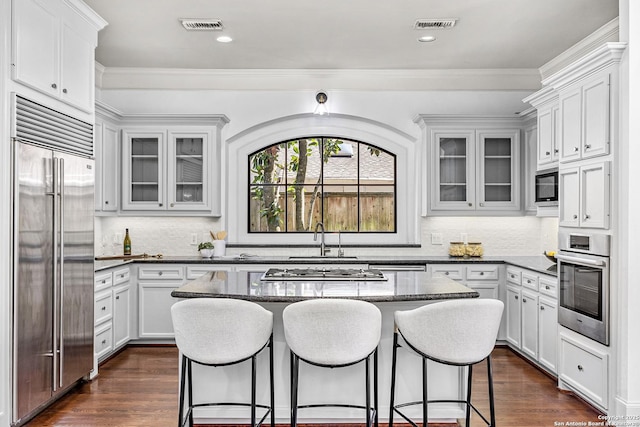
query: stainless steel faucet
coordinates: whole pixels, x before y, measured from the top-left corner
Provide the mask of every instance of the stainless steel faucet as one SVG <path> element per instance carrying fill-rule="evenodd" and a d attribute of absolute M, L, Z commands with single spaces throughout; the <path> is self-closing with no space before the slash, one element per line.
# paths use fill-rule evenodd
<path fill-rule="evenodd" d="M 322 229 L 321 230 L 320 256 L 325 256 L 325 230 L 324 226 L 322 222 L 318 222 L 315 227 L 314 236 L 313 241 L 317 241 L 318 228 Z"/>

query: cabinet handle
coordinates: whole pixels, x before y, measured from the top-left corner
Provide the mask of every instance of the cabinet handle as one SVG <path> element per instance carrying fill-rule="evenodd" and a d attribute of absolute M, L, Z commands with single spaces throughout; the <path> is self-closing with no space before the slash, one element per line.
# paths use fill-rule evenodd
<path fill-rule="evenodd" d="M 57 88 L 57 84 L 56 83 L 52 83 L 51 86 L 54 90 L 55 89 Z"/>
<path fill-rule="evenodd" d="M 109 203 L 109 201 L 105 201 L 105 204 L 108 205 Z"/>
<path fill-rule="evenodd" d="M 445 272 L 445 275 L 449 275 L 450 274 L 447 270 L 447 272 Z"/>
<path fill-rule="evenodd" d="M 577 368 L 581 373 L 584 369 L 582 365 L 577 365 Z"/>
<path fill-rule="evenodd" d="M 530 279 L 527 279 L 527 283 L 530 284 L 532 283 Z"/>
<path fill-rule="evenodd" d="M 161 203 L 159 203 L 159 206 L 161 207 L 164 205 Z"/>
<path fill-rule="evenodd" d="M 174 207 L 174 203 L 172 203 L 171 202 L 170 207 Z"/>
<path fill-rule="evenodd" d="M 551 154 L 548 150 L 547 152 L 546 150 L 545 155 L 547 155 L 547 156 Z"/>
<path fill-rule="evenodd" d="M 587 150 L 591 148 L 591 144 L 586 144 L 584 147 L 585 150 Z"/>
<path fill-rule="evenodd" d="M 106 278 L 104 281 L 103 279 L 101 283 L 104 284 L 106 283 Z"/>
<path fill-rule="evenodd" d="M 510 275 L 511 278 L 515 278 L 515 275 L 513 274 Z"/>
<path fill-rule="evenodd" d="M 579 151 L 579 147 L 574 147 L 574 152 L 578 152 Z"/>
<path fill-rule="evenodd" d="M 484 203 L 479 203 L 479 206 L 482 207 L 484 206 Z"/>
<path fill-rule="evenodd" d="M 62 92 L 65 94 L 68 92 L 66 88 L 63 88 Z"/>

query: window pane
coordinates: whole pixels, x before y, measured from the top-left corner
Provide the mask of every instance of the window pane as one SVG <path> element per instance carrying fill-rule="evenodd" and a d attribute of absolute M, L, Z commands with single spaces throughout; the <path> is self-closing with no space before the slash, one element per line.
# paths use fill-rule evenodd
<path fill-rule="evenodd" d="M 250 187 L 249 232 L 280 232 L 285 231 L 284 224 L 284 196 L 286 193 L 286 187 L 282 185 L 259 185 Z"/>
<path fill-rule="evenodd" d="M 329 184 L 357 185 L 358 175 L 358 157 L 357 152 L 359 143 L 353 141 L 325 138 L 324 143 L 325 161 L 323 171 L 323 183 Z"/>
<path fill-rule="evenodd" d="M 325 185 L 323 197 L 324 217 L 324 225 L 327 232 L 346 231 L 354 232 L 358 231 L 358 187 L 354 185 L 350 186 L 334 185 Z"/>
<path fill-rule="evenodd" d="M 395 190 L 394 186 L 360 186 L 360 232 L 388 232 L 395 231 Z"/>
<path fill-rule="evenodd" d="M 315 138 L 298 139 L 287 142 L 287 161 L 286 165 L 287 171 L 287 183 L 296 185 L 307 184 L 314 184 L 318 182 L 321 171 L 321 161 L 319 147 L 319 140 Z"/>
<path fill-rule="evenodd" d="M 360 185 L 377 184 L 382 184 L 391 185 L 395 183 L 395 156 L 392 155 L 374 146 L 363 144 L 359 144 L 359 163 Z"/>
<path fill-rule="evenodd" d="M 306 186 L 302 185 L 289 185 L 287 189 L 287 231 L 313 231 L 316 223 L 322 221 L 320 215 L 322 203 L 321 195 L 320 191 L 314 195 L 315 185 Z"/>
<path fill-rule="evenodd" d="M 283 183 L 284 179 L 284 166 L 285 150 L 286 144 L 277 144 L 266 148 L 249 156 L 250 184 L 270 184 Z"/>

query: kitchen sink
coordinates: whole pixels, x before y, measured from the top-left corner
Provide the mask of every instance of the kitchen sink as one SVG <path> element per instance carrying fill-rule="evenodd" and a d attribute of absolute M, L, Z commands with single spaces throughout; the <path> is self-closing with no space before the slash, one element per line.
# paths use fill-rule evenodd
<path fill-rule="evenodd" d="M 340 256 L 342 257 L 334 256 L 290 256 L 289 259 L 294 260 L 333 260 L 331 261 L 338 260 L 343 260 L 358 259 L 358 257 L 356 256 Z"/>

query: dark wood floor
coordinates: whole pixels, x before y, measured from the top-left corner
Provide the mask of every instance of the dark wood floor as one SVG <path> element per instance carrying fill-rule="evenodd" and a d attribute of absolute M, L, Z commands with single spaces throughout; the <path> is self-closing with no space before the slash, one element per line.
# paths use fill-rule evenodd
<path fill-rule="evenodd" d="M 65 426 L 84 427 L 156 427 L 173 426 L 177 424 L 178 353 L 175 347 L 129 347 L 100 367 L 100 376 L 93 381 L 82 385 L 59 401 L 29 423 L 27 427 Z M 498 427 L 554 426 L 555 422 L 580 422 L 597 421 L 598 413 L 570 394 L 558 390 L 554 380 L 543 374 L 506 348 L 498 348 L 493 352 L 494 382 L 496 401 L 497 423 Z M 482 411 L 487 411 L 486 394 L 486 370 L 479 366 L 474 372 L 474 403 Z M 472 419 L 472 427 L 485 425 L 477 416 Z"/>

